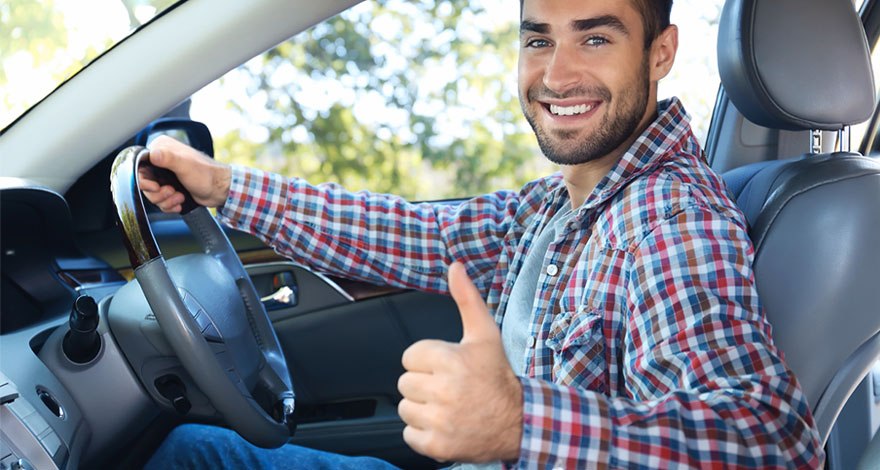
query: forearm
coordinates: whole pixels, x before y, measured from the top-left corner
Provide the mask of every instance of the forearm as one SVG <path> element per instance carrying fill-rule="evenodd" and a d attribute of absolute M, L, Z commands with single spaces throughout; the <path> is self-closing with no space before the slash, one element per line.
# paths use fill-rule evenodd
<path fill-rule="evenodd" d="M 491 272 L 507 226 L 507 199 L 496 198 L 456 207 L 428 204 L 412 204 L 398 197 L 361 191 L 354 193 L 332 184 L 310 185 L 306 181 L 234 166 L 229 197 L 219 212 L 222 221 L 234 228 L 253 233 L 280 253 L 300 263 L 322 272 L 371 282 L 445 293 L 447 267 L 454 260 L 465 261 L 471 273 Z"/>
<path fill-rule="evenodd" d="M 678 390 L 651 400 L 639 401 L 628 398 L 611 398 L 598 393 L 533 379 L 523 379 L 524 423 L 520 458 L 516 468 L 699 468 L 715 468 L 734 466 L 738 468 L 818 468 L 822 455 L 809 421 L 805 399 L 789 378 L 764 376 L 742 381 L 737 388 L 722 388 L 709 385 L 702 389 Z"/>

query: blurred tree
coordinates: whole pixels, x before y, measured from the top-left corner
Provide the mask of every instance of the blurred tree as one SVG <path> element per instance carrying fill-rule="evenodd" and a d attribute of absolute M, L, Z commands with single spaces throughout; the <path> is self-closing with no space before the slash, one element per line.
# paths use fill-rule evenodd
<path fill-rule="evenodd" d="M 22 51 L 29 53 L 31 62 L 35 65 L 52 59 L 56 52 L 67 47 L 67 39 L 63 22 L 63 16 L 55 9 L 50 1 L 30 1 L 3 2 L 0 7 L 0 57 L 7 59 Z M 9 93 L 2 93 L 4 109 L 19 109 L 23 111 L 28 103 L 24 103 L 21 94 Z M 8 88 L 9 80 L 5 67 L 0 67 L 0 90 Z"/>
<path fill-rule="evenodd" d="M 143 18 L 149 18 L 174 3 L 174 0 L 106 0 L 100 3 L 93 0 L 88 6 L 99 11 L 85 17 L 89 20 L 84 22 L 83 15 L 69 15 L 83 6 L 78 3 L 50 0 L 5 0 L 0 3 L 0 92 L 0 128 L 4 127 L 27 109 L 45 96 L 61 83 L 73 75 L 141 24 L 134 13 L 137 8 L 144 7 Z M 121 24 L 115 20 L 124 18 L 110 14 L 114 8 L 124 7 L 129 22 Z M 11 77 L 12 69 L 21 74 L 15 82 Z"/>
<path fill-rule="evenodd" d="M 268 112 L 258 123 L 268 131 L 266 141 L 243 144 L 238 130 L 216 140 L 218 159 L 246 164 L 286 174 L 304 177 L 314 183 L 334 181 L 350 189 L 395 193 L 411 199 L 438 199 L 478 194 L 501 188 L 517 188 L 526 182 L 548 172 L 548 166 L 541 157 L 532 134 L 522 118 L 515 89 L 504 84 L 514 76 L 519 26 L 512 22 L 496 26 L 480 3 L 442 0 L 401 1 L 387 0 L 363 4 L 328 20 L 278 46 L 240 68 L 248 78 L 248 100 L 232 99 L 228 106 L 245 116 L 249 112 L 249 100 L 258 99 Z"/>

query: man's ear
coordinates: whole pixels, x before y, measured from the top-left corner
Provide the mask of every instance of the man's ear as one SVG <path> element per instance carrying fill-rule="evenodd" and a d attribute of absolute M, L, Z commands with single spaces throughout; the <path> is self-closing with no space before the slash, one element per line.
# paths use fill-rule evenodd
<path fill-rule="evenodd" d="M 651 46 L 650 57 L 650 81 L 658 81 L 666 76 L 673 66 L 678 45 L 678 30 L 676 25 L 670 25 L 654 40 Z"/>

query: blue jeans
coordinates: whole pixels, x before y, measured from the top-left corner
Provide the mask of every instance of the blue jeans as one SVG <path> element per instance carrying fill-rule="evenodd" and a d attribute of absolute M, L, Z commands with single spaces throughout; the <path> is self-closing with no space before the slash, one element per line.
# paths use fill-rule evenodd
<path fill-rule="evenodd" d="M 397 467 L 378 459 L 370 457 L 350 457 L 288 444 L 276 449 L 263 449 L 250 444 L 233 431 L 220 427 L 192 424 L 184 424 L 174 429 L 147 463 L 144 470 L 165 470 L 169 469 L 184 470 L 219 469 L 240 470 L 275 470 L 279 469 L 290 470 L 332 469 L 399 470 Z"/>

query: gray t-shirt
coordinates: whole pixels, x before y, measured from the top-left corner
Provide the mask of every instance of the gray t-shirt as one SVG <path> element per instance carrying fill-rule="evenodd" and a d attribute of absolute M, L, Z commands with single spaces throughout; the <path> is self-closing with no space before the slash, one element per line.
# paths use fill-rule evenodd
<path fill-rule="evenodd" d="M 573 212 L 569 206 L 565 206 L 555 214 L 532 243 L 527 253 L 520 271 L 512 288 L 501 328 L 504 347 L 507 358 L 514 372 L 518 375 L 524 374 L 527 344 L 529 337 L 531 315 L 536 301 L 537 285 L 543 266 L 548 247 L 569 220 Z"/>
<path fill-rule="evenodd" d="M 546 253 L 550 244 L 568 221 L 573 213 L 571 207 L 567 206 L 556 213 L 531 244 L 511 291 L 501 328 L 504 350 L 513 371 L 518 375 L 524 374 L 527 343 L 529 339 L 530 321 L 536 298 L 537 286 Z M 452 470 L 502 470 L 499 461 L 481 464 L 458 463 L 449 468 Z"/>

